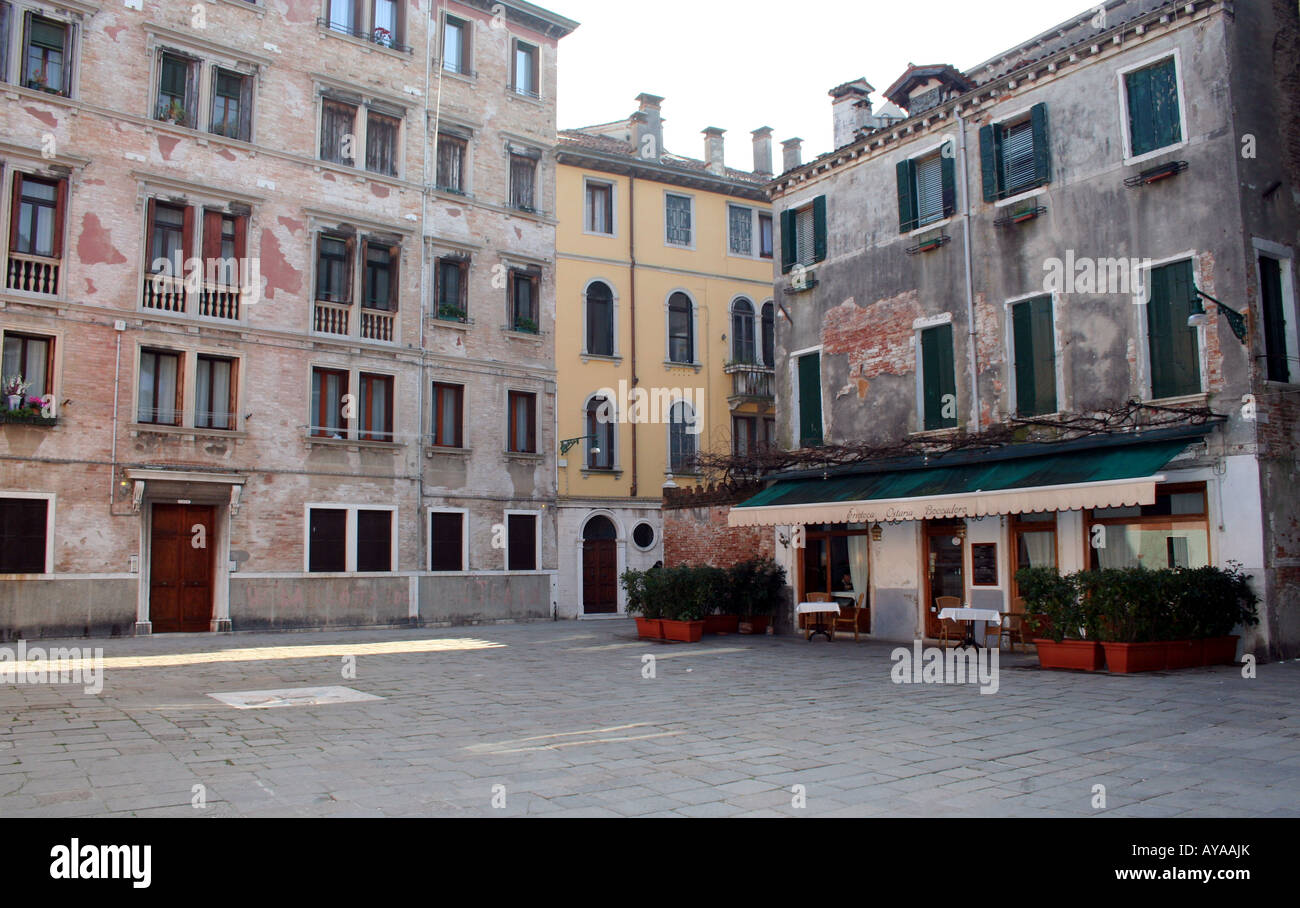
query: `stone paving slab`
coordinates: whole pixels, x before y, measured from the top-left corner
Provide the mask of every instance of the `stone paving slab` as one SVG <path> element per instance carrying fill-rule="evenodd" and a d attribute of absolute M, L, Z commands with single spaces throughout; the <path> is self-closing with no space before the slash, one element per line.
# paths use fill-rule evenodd
<path fill-rule="evenodd" d="M 804 642 L 801 638 L 719 636 L 694 646 L 638 642 L 631 621 L 380 631 L 234 634 L 68 641 L 105 649 L 104 690 L 96 697 L 76 685 L 0 684 L 0 816 L 584 816 L 1300 816 L 1300 663 L 1263 665 L 1253 680 L 1228 667 L 1126 676 L 1040 671 L 1032 656 L 1003 654 L 998 693 L 983 696 L 976 685 L 893 684 L 890 645 L 869 641 Z M 239 711 L 210 697 L 219 693 L 340 686 L 383 699 Z M 1092 807 L 1094 784 L 1106 786 L 1107 808 Z M 644 653 L 656 656 L 655 679 L 642 677 Z"/>

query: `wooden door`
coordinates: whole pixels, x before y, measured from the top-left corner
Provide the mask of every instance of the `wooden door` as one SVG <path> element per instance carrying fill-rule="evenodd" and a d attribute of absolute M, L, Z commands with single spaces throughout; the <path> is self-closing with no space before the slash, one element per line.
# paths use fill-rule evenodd
<path fill-rule="evenodd" d="M 927 523 L 924 530 L 925 556 L 925 596 L 924 607 L 926 636 L 939 637 L 940 625 L 935 599 L 941 596 L 955 596 L 964 603 L 966 599 L 964 571 L 964 538 L 957 536 L 958 525 L 949 523 Z M 953 539 L 959 539 L 959 544 L 953 545 Z"/>
<path fill-rule="evenodd" d="M 589 521 L 584 529 L 583 554 L 583 601 L 585 614 L 608 614 L 617 612 L 617 553 L 616 530 L 612 522 L 602 516 L 596 516 Z"/>
<path fill-rule="evenodd" d="M 154 504 L 152 508 L 152 525 L 150 559 L 150 618 L 155 632 L 204 632 L 210 630 L 213 611 L 213 586 L 215 534 L 215 507 L 169 504 Z"/>

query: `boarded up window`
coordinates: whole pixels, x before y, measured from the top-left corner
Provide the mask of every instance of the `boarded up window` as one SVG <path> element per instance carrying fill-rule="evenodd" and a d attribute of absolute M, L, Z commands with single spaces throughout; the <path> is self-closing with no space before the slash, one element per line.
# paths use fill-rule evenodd
<path fill-rule="evenodd" d="M 308 559 L 310 572 L 342 572 L 346 570 L 346 538 L 347 510 L 312 508 L 309 513 L 309 548 Z"/>
<path fill-rule="evenodd" d="M 433 512 L 431 516 L 430 535 L 430 571 L 464 571 L 466 567 L 463 562 L 463 553 L 464 513 Z"/>
<path fill-rule="evenodd" d="M 373 573 L 392 571 L 392 522 L 393 512 L 385 510 L 357 510 L 357 558 L 356 571 Z"/>
<path fill-rule="evenodd" d="M 536 516 L 511 514 L 507 516 L 508 526 L 508 560 L 507 569 L 514 571 L 530 571 L 538 569 L 536 540 L 537 534 L 537 520 Z"/>
<path fill-rule="evenodd" d="M 41 498 L 0 498 L 0 573 L 44 573 L 46 569 L 46 539 L 49 500 Z"/>

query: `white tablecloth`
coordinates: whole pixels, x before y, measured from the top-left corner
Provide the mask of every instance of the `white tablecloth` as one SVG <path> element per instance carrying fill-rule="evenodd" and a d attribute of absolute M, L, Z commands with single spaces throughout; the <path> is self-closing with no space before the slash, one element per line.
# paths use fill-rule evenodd
<path fill-rule="evenodd" d="M 795 614 L 825 613 L 831 613 L 840 614 L 840 607 L 837 603 L 831 602 L 802 602 L 796 605 Z"/>
<path fill-rule="evenodd" d="M 939 618 L 944 619 L 968 621 L 984 621 L 991 624 L 1001 624 L 1002 613 L 996 610 L 961 607 L 963 608 L 946 608 L 940 611 Z"/>

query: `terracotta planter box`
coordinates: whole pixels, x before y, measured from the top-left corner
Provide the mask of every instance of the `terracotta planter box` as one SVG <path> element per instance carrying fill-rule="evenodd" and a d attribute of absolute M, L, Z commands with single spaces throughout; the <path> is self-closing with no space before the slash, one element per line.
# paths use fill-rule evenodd
<path fill-rule="evenodd" d="M 636 617 L 636 622 L 639 637 L 643 639 L 663 639 L 662 627 L 662 623 L 661 619 L 651 619 L 640 617 Z"/>
<path fill-rule="evenodd" d="M 704 620 L 692 621 L 669 620 L 665 619 L 661 621 L 663 639 L 680 642 L 697 642 L 701 640 L 705 624 Z"/>
<path fill-rule="evenodd" d="M 738 633 L 739 629 L 740 619 L 738 615 L 713 615 L 704 617 L 704 634 L 731 634 Z"/>
<path fill-rule="evenodd" d="M 766 634 L 770 621 L 770 616 L 753 616 L 739 622 L 739 633 L 744 634 L 759 635 Z"/>
<path fill-rule="evenodd" d="M 1147 671 L 1164 670 L 1167 666 L 1167 642 L 1160 641 L 1141 643 L 1103 643 L 1108 670 L 1113 673 L 1133 673 Z"/>
<path fill-rule="evenodd" d="M 1225 637 L 1207 638 L 1201 641 L 1204 646 L 1204 665 L 1233 665 L 1237 664 L 1236 656 L 1239 637 L 1234 635 Z"/>
<path fill-rule="evenodd" d="M 1188 640 L 1166 641 L 1166 668 L 1171 669 L 1182 669 L 1196 667 L 1201 667 L 1205 665 L 1204 652 L 1204 641 L 1200 639 Z"/>
<path fill-rule="evenodd" d="M 1095 641 L 1067 640 L 1059 642 L 1040 638 L 1033 641 L 1036 647 L 1041 667 L 1047 669 L 1068 669 L 1092 671 L 1101 670 L 1103 663 L 1103 653 L 1101 645 Z"/>

